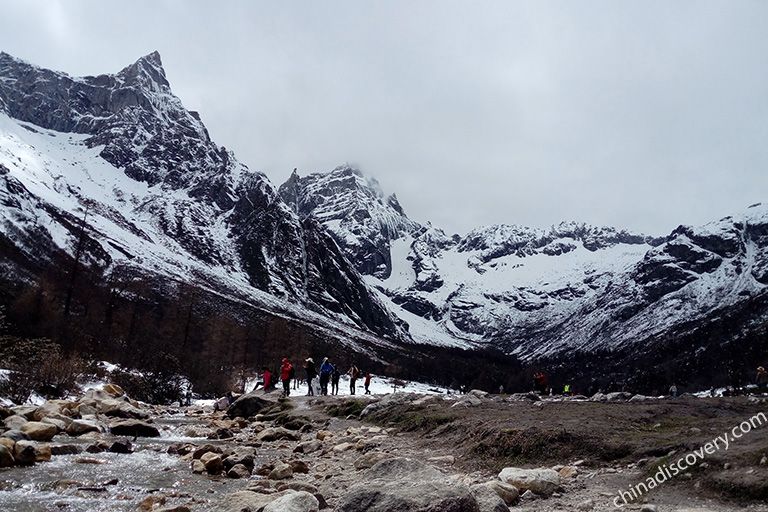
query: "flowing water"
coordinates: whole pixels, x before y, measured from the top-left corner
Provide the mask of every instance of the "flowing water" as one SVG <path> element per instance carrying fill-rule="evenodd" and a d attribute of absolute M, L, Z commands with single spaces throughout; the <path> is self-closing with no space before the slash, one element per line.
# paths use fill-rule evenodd
<path fill-rule="evenodd" d="M 205 443 L 218 443 L 207 439 L 184 437 L 184 430 L 196 421 L 188 417 L 175 416 L 155 419 L 155 423 L 161 431 L 162 437 L 153 439 L 143 438 L 132 441 L 135 452 L 131 454 L 102 453 L 53 456 L 50 462 L 42 462 L 29 467 L 7 468 L 0 470 L 0 511 L 26 512 L 61 511 L 69 512 L 136 511 L 138 504 L 149 496 L 167 496 L 166 506 L 194 503 L 192 510 L 207 510 L 210 504 L 226 494 L 242 489 L 248 481 L 192 474 L 189 462 L 165 452 L 169 445 L 180 442 Z M 94 441 L 58 436 L 52 444 L 76 444 L 83 448 Z M 76 462 L 85 458 L 89 463 Z"/>

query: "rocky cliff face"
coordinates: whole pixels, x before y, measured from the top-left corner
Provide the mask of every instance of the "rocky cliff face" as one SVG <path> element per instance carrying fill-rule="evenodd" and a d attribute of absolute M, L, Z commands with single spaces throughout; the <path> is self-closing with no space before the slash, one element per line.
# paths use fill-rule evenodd
<path fill-rule="evenodd" d="M 302 177 L 295 173 L 279 188 L 280 196 L 302 218 L 312 216 L 328 228 L 360 273 L 386 278 L 391 272 L 390 246 L 392 241 L 400 238 L 419 228 L 418 224 L 408 219 L 394 194 L 386 198 L 375 180 L 364 177 L 360 171 L 347 166 L 341 166 L 328 173 L 317 173 Z"/>
<path fill-rule="evenodd" d="M 60 248 L 74 255 L 79 240 L 88 239 L 86 256 L 106 268 L 120 263 L 191 280 L 199 279 L 223 293 L 234 293 L 272 304 L 272 296 L 297 312 L 306 309 L 336 321 L 398 339 L 405 335 L 401 324 L 371 292 L 319 223 L 302 220 L 280 197 L 265 175 L 249 170 L 228 151 L 212 142 L 198 114 L 188 111 L 173 94 L 157 53 L 149 54 L 116 74 L 77 78 L 34 66 L 2 53 L 0 57 L 0 100 L 5 107 L 0 120 L 0 203 L 3 235 L 38 260 L 46 255 L 38 247 Z"/>

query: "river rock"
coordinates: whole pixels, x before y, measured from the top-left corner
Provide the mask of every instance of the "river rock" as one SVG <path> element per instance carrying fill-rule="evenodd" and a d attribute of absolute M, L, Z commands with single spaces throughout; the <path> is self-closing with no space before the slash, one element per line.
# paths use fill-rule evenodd
<path fill-rule="evenodd" d="M 35 463 L 37 457 L 35 443 L 31 441 L 22 441 L 17 442 L 14 449 L 14 457 L 17 464 L 24 465 L 30 465 Z"/>
<path fill-rule="evenodd" d="M 150 414 L 132 405 L 128 402 L 124 400 L 111 398 L 102 401 L 97 404 L 99 411 L 106 416 L 111 417 L 129 419 L 148 419 Z"/>
<path fill-rule="evenodd" d="M 110 430 L 114 435 L 134 437 L 158 437 L 161 435 L 155 426 L 143 421 L 131 419 L 114 422 L 110 424 Z"/>
<path fill-rule="evenodd" d="M 361 482 L 352 486 L 346 494 L 342 496 L 335 510 L 341 512 L 481 512 L 480 506 L 468 487 L 455 483 L 434 468 L 416 460 L 401 458 L 395 458 L 379 462 L 365 472 L 361 478 Z"/>
<path fill-rule="evenodd" d="M 3 445 L 0 445 L 0 467 L 10 467 L 15 465 L 15 460 L 13 454 L 9 448 Z"/>
<path fill-rule="evenodd" d="M 35 462 L 45 462 L 51 460 L 52 452 L 50 445 L 43 443 L 39 443 L 35 445 Z"/>
<path fill-rule="evenodd" d="M 248 490 L 240 491 L 230 494 L 214 506 L 213 512 L 224 512 L 263 511 L 266 506 L 280 497 L 288 494 L 294 491 L 284 491 L 280 493 L 270 494 L 266 494 Z"/>
<path fill-rule="evenodd" d="M 311 494 L 304 491 L 291 492 L 276 499 L 263 508 L 263 512 L 319 512 L 319 501 Z"/>
<path fill-rule="evenodd" d="M 28 419 L 23 416 L 19 415 L 13 415 L 4 419 L 3 422 L 5 428 L 12 430 L 21 430 L 21 427 L 29 421 Z"/>
<path fill-rule="evenodd" d="M 281 427 L 272 427 L 262 430 L 256 437 L 257 441 L 267 442 L 281 440 L 286 440 L 297 441 L 301 439 L 301 434 Z"/>
<path fill-rule="evenodd" d="M 275 404 L 263 398 L 256 393 L 256 391 L 247 393 L 237 398 L 229 407 L 226 414 L 231 418 L 241 417 L 244 418 L 249 418 L 254 416 L 263 409 Z"/>
<path fill-rule="evenodd" d="M 8 430 L 2 434 L 2 437 L 10 439 L 17 442 L 21 440 L 29 440 L 29 436 L 25 433 L 18 430 Z"/>
<path fill-rule="evenodd" d="M 499 475 L 499 479 L 514 486 L 523 491 L 528 490 L 540 495 L 549 496 L 560 488 L 560 475 L 555 471 L 551 469 L 525 469 L 508 467 L 502 470 Z"/>
<path fill-rule="evenodd" d="M 322 442 L 315 440 L 311 440 L 309 441 L 301 442 L 292 450 L 296 453 L 300 453 L 307 454 L 316 452 L 322 448 Z"/>
<path fill-rule="evenodd" d="M 31 440 L 48 442 L 58 433 L 58 429 L 55 425 L 34 421 L 30 421 L 21 426 L 21 431 L 25 433 Z"/>
<path fill-rule="evenodd" d="M 251 471 L 245 466 L 241 464 L 236 464 L 230 468 L 227 472 L 227 476 L 230 478 L 247 478 L 251 475 Z"/>
<path fill-rule="evenodd" d="M 206 470 L 210 474 L 220 474 L 224 467 L 222 459 L 220 455 L 212 452 L 206 452 L 200 459 Z"/>
<path fill-rule="evenodd" d="M 74 420 L 66 427 L 66 433 L 74 437 L 79 436 L 85 434 L 89 432 L 100 432 L 99 426 L 95 423 L 91 421 L 83 420 Z"/>
<path fill-rule="evenodd" d="M 308 463 L 302 460 L 292 460 L 288 462 L 293 472 L 294 473 L 307 474 L 309 471 L 309 467 Z"/>
<path fill-rule="evenodd" d="M 34 420 L 34 413 L 38 407 L 36 406 L 15 406 L 10 409 L 14 415 L 18 415 L 23 417 L 29 420 Z"/>
<path fill-rule="evenodd" d="M 130 440 L 126 438 L 122 438 L 116 440 L 112 443 L 108 449 L 108 451 L 112 453 L 127 454 L 133 453 L 133 449 L 132 444 Z"/>
<path fill-rule="evenodd" d="M 491 488 L 483 484 L 472 485 L 470 489 L 481 512 L 509 512 L 509 509 L 500 496 Z"/>
<path fill-rule="evenodd" d="M 222 450 L 220 447 L 210 444 L 206 444 L 195 449 L 192 453 L 193 459 L 199 459 L 206 453 L 212 452 L 213 453 L 222 454 Z"/>
<path fill-rule="evenodd" d="M 237 448 L 233 453 L 226 457 L 223 461 L 225 469 L 229 470 L 230 469 L 237 465 L 243 465 L 250 471 L 252 471 L 254 467 L 254 450 L 249 448 Z"/>
<path fill-rule="evenodd" d="M 520 494 L 518 488 L 511 484 L 510 484 L 496 480 L 487 482 L 484 484 L 490 488 L 499 495 L 499 496 L 508 506 L 512 506 L 518 502 Z"/>
<path fill-rule="evenodd" d="M 49 424 L 54 426 L 57 428 L 57 432 L 62 432 L 66 430 L 68 423 L 58 419 L 50 417 L 45 417 L 40 420 L 41 423 Z"/>
<path fill-rule="evenodd" d="M 197 474 L 201 474 L 205 472 L 205 465 L 198 459 L 194 459 L 192 462 L 191 466 L 192 472 Z"/>
<path fill-rule="evenodd" d="M 70 444 L 62 444 L 58 445 L 51 445 L 51 452 L 53 456 L 62 455 L 71 455 L 81 453 L 82 450 L 79 446 Z"/>
<path fill-rule="evenodd" d="M 288 464 L 282 463 L 278 463 L 270 472 L 268 476 L 269 480 L 280 480 L 284 479 L 291 478 L 293 474 L 293 468 Z"/>

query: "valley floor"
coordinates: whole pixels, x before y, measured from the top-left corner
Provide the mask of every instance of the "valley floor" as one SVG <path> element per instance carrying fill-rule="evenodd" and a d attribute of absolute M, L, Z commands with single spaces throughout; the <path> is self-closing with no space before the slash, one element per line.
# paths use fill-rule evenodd
<path fill-rule="evenodd" d="M 276 394 L 266 395 L 271 402 L 252 420 L 232 419 L 199 405 L 181 409 L 143 406 L 160 432 L 160 438 L 133 438 L 134 454 L 117 454 L 92 448 L 96 445 L 108 446 L 117 438 L 100 431 L 73 438 L 59 433 L 50 446 L 74 445 L 81 453 L 53 456 L 50 462 L 0 470 L 0 508 L 27 512 L 54 510 L 215 510 L 219 511 L 278 510 L 276 499 L 297 500 L 288 510 L 312 510 L 313 502 L 301 509 L 300 499 L 316 500 L 328 510 L 347 512 L 378 510 L 374 502 L 389 492 L 404 507 L 390 510 L 417 510 L 403 505 L 410 499 L 433 504 L 418 510 L 499 511 L 498 503 L 474 508 L 436 506 L 451 503 L 453 489 L 474 489 L 497 481 L 503 468 L 548 468 L 557 473 L 558 487 L 533 494 L 520 488 L 521 498 L 508 500 L 509 511 L 619 510 L 613 505 L 620 490 L 626 490 L 668 465 L 727 433 L 729 445 L 704 456 L 692 469 L 667 480 L 636 503 L 621 506 L 626 510 L 694 512 L 765 511 L 768 494 L 768 422 L 753 421 L 768 410 L 765 398 L 684 398 L 628 402 L 600 402 L 554 399 L 535 401 L 525 395 L 508 396 L 476 394 L 452 396 L 399 393 L 386 395 L 329 397 L 298 396 L 276 402 Z M 404 474 L 377 462 L 409 457 L 415 465 Z M 451 484 L 449 488 L 436 483 L 421 489 L 423 478 L 434 478 L 433 467 Z M 754 425 L 746 432 L 733 430 L 752 418 Z M 240 478 L 231 478 L 233 463 L 239 463 Z M 414 499 L 408 489 L 423 493 Z"/>

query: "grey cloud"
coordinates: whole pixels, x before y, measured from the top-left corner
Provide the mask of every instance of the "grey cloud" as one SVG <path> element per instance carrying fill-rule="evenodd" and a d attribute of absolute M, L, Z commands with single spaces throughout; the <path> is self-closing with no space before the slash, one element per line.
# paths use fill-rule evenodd
<path fill-rule="evenodd" d="M 296 166 L 304 173 L 350 161 L 378 179 L 387 192 L 396 192 L 411 217 L 461 232 L 478 225 L 499 222 L 544 226 L 566 219 L 616 225 L 654 233 L 665 233 L 680 223 L 703 223 L 764 199 L 768 186 L 766 134 L 768 130 L 768 40 L 763 31 L 768 8 L 764 2 L 594 2 L 554 2 L 338 1 L 260 2 L 142 1 L 119 4 L 99 1 L 0 1 L 0 48 L 40 65 L 79 75 L 115 71 L 154 49 L 160 50 L 172 86 L 188 107 L 200 111 L 215 140 L 234 150 L 251 168 L 264 170 L 278 185 Z"/>

